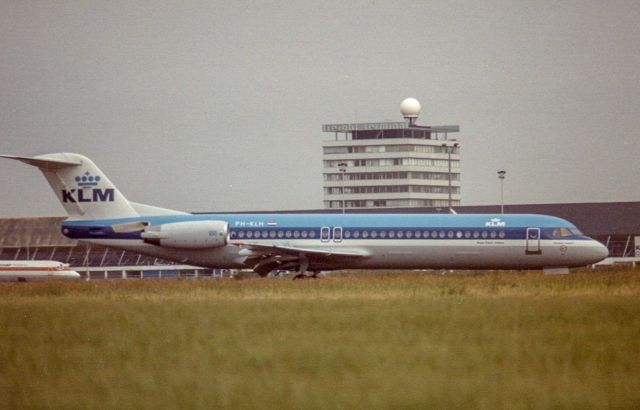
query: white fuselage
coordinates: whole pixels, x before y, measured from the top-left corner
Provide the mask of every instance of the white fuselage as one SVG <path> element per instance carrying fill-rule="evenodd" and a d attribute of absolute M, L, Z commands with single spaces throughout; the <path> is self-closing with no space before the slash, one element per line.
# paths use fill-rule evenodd
<path fill-rule="evenodd" d="M 229 224 L 228 240 L 225 246 L 197 249 L 184 248 L 180 249 L 150 244 L 134 236 L 126 239 L 108 230 L 97 231 L 95 226 L 102 226 L 99 221 L 78 225 L 72 222 L 64 224 L 67 234 L 74 238 L 98 244 L 137 252 L 183 263 L 220 268 L 246 268 L 268 257 L 284 267 L 301 254 L 307 255 L 310 270 L 350 269 L 529 269 L 586 266 L 605 258 L 609 252 L 602 244 L 581 234 L 574 226 L 559 218 L 537 215 L 502 215 L 498 227 L 487 223 L 498 219 L 491 215 L 345 215 L 231 215 L 193 215 L 167 216 L 160 219 L 144 218 L 151 224 L 167 224 L 194 221 L 219 220 Z M 102 239 L 91 239 L 99 234 L 103 235 Z"/>
<path fill-rule="evenodd" d="M 24 281 L 29 282 L 33 281 L 54 280 L 61 280 L 80 279 L 80 275 L 76 272 L 70 269 L 68 265 L 54 261 L 10 260 L 0 261 L 0 281 Z"/>

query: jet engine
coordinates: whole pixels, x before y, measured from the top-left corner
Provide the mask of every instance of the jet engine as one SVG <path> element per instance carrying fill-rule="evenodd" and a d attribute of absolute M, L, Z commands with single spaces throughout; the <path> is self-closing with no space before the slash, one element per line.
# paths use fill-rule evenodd
<path fill-rule="evenodd" d="M 228 223 L 223 221 L 188 221 L 186 222 L 179 222 L 160 225 L 156 227 L 148 227 L 140 234 L 145 243 L 171 248 L 190 249 L 195 249 L 216 248 L 226 245 L 228 241 Z"/>

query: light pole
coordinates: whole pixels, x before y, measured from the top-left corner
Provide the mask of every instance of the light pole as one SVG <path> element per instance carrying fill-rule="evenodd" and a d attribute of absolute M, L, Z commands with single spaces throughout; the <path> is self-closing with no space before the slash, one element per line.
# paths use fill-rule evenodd
<path fill-rule="evenodd" d="M 505 170 L 501 170 L 497 172 L 497 173 L 500 180 L 501 190 L 501 214 L 504 214 L 504 194 L 503 196 L 504 190 L 504 180 L 506 175 L 506 171 Z"/>
<path fill-rule="evenodd" d="M 342 201 L 342 212 L 344 215 L 345 211 L 345 191 L 344 178 L 347 168 L 347 163 L 343 162 L 342 162 L 338 164 L 339 171 L 341 172 L 341 181 Z"/>
<path fill-rule="evenodd" d="M 446 149 L 448 156 L 448 202 L 449 214 L 452 210 L 452 174 L 451 157 L 452 151 L 460 145 L 456 142 L 451 146 L 447 145 L 446 143 L 441 145 Z"/>

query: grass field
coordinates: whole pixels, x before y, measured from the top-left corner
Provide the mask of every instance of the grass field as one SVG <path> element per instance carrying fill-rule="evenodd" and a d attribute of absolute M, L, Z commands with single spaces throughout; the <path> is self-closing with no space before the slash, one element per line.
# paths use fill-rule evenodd
<path fill-rule="evenodd" d="M 461 273 L 358 273 L 330 276 L 319 280 L 293 281 L 289 279 L 124 281 L 0 285 L 0 408 L 422 408 L 640 408 L 640 271 L 609 270 L 548 277 L 539 272 Z"/>

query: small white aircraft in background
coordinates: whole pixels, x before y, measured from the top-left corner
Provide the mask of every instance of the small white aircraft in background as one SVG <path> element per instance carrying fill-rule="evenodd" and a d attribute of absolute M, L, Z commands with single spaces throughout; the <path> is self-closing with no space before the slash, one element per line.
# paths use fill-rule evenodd
<path fill-rule="evenodd" d="M 0 260 L 0 281 L 6 282 L 11 281 L 26 282 L 50 280 L 76 280 L 81 278 L 80 274 L 70 269 L 69 265 L 56 261 L 19 260 Z"/>

